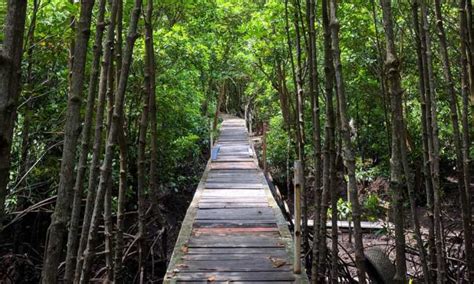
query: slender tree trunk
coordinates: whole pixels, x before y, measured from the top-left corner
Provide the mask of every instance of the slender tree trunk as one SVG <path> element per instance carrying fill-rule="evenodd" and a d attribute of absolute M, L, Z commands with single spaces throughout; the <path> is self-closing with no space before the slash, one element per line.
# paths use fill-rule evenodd
<path fill-rule="evenodd" d="M 76 175 L 74 190 L 73 203 L 68 235 L 65 274 L 64 278 L 66 283 L 72 283 L 74 274 L 78 244 L 79 227 L 81 216 L 81 205 L 83 196 L 84 184 L 84 178 L 86 173 L 87 163 L 90 147 L 90 138 L 91 134 L 96 93 L 99 73 L 100 61 L 102 53 L 102 41 L 105 25 L 104 20 L 106 0 L 100 0 L 98 15 L 96 26 L 96 33 L 93 48 L 93 59 L 91 68 L 87 101 L 84 123 L 81 135 L 81 142 L 80 155 Z"/>
<path fill-rule="evenodd" d="M 33 9 L 29 29 L 26 37 L 27 41 L 25 45 L 26 49 L 26 59 L 27 63 L 26 78 L 26 93 L 27 95 L 24 113 L 24 119 L 21 134 L 21 141 L 22 141 L 20 154 L 21 156 L 20 165 L 18 173 L 18 180 L 23 180 L 20 184 L 20 186 L 26 186 L 26 178 L 27 172 L 30 165 L 29 151 L 30 145 L 30 130 L 33 112 L 32 110 L 33 90 L 33 65 L 34 59 L 33 55 L 37 16 L 39 10 L 40 0 L 33 0 Z M 16 210 L 19 211 L 23 210 L 27 204 L 27 198 L 19 196 L 17 201 Z"/>
<path fill-rule="evenodd" d="M 454 80 L 451 69 L 451 65 L 448 53 L 448 45 L 445 32 L 440 0 L 435 0 L 435 5 L 436 23 L 440 47 L 441 60 L 443 65 L 443 73 L 447 85 L 449 96 L 449 101 L 452 127 L 453 125 L 454 142 L 456 157 L 456 168 L 458 180 L 458 189 L 460 196 L 462 215 L 464 237 L 468 274 L 474 273 L 474 271 L 469 271 L 473 266 L 474 256 L 472 235 L 470 202 L 468 193 L 470 189 L 470 181 L 463 178 L 465 172 L 469 177 L 469 163 L 463 163 L 463 151 L 459 126 L 457 95 L 454 86 Z"/>
<path fill-rule="evenodd" d="M 84 254 L 84 261 L 81 276 L 81 283 L 87 283 L 89 280 L 96 240 L 97 236 L 97 232 L 100 220 L 100 215 L 102 211 L 104 196 L 107 184 L 111 177 L 112 159 L 113 154 L 117 141 L 118 135 L 120 131 L 121 122 L 123 118 L 123 114 L 125 94 L 126 87 L 131 64 L 134 45 L 137 37 L 137 26 L 142 4 L 142 0 L 135 0 L 131 16 L 129 29 L 123 57 L 119 83 L 115 97 L 114 110 L 111 127 L 108 135 L 104 159 L 101 171 L 99 186 L 97 192 L 87 244 Z"/>
<path fill-rule="evenodd" d="M 80 275 L 83 261 L 82 256 L 86 245 L 87 237 L 89 232 L 96 195 L 96 191 L 100 169 L 100 160 L 103 149 L 103 138 L 104 116 L 106 101 L 106 97 L 108 86 L 108 79 L 113 71 L 111 63 L 114 46 L 115 25 L 118 6 L 118 0 L 113 0 L 112 3 L 109 22 L 106 39 L 103 44 L 104 53 L 100 71 L 98 91 L 98 101 L 96 111 L 92 157 L 89 168 L 88 189 L 80 239 L 76 254 L 76 263 L 74 275 L 74 283 L 78 283 L 80 279 Z"/>
<path fill-rule="evenodd" d="M 106 270 L 106 279 L 110 284 L 113 280 L 114 273 L 113 252 L 113 238 L 112 234 L 113 228 L 112 220 L 111 216 L 112 212 L 112 192 L 113 182 L 111 178 L 108 182 L 104 197 L 104 211 L 103 215 L 104 223 L 105 256 Z M 114 67 L 114 54 L 112 54 L 112 62 L 110 66 L 110 72 L 108 72 L 107 85 L 108 85 L 106 94 L 108 106 L 107 115 L 107 133 L 110 133 L 114 110 L 114 101 L 116 89 L 115 78 L 116 73 Z M 123 130 L 125 129 L 123 118 L 120 122 L 120 129 Z M 119 137 L 119 143 L 121 141 Z"/>
<path fill-rule="evenodd" d="M 151 148 L 150 155 L 149 184 L 152 203 L 152 210 L 162 225 L 164 226 L 164 222 L 161 218 L 158 205 L 160 194 L 158 180 L 159 179 L 157 170 L 158 168 L 158 137 L 157 116 L 156 93 L 156 76 L 155 69 L 156 69 L 154 48 L 153 33 L 153 1 L 151 0 L 147 7 L 147 11 L 146 18 L 147 16 L 146 35 L 147 42 L 145 42 L 147 51 L 146 52 L 149 59 L 148 66 L 147 65 L 150 81 L 149 109 L 150 131 L 151 136 L 150 141 Z M 163 254 L 167 253 L 162 250 Z"/>
<path fill-rule="evenodd" d="M 305 166 L 304 141 L 305 141 L 304 128 L 304 88 L 302 55 L 299 14 L 297 9 L 299 0 L 295 0 L 294 9 L 295 44 L 296 54 L 296 96 L 297 108 L 296 113 L 297 118 L 296 122 L 297 130 L 297 150 L 298 160 L 301 161 L 304 173 Z M 303 250 L 306 253 L 308 246 L 307 213 L 307 196 L 303 179 L 301 186 L 302 192 L 301 196 L 302 200 L 302 228 Z"/>
<path fill-rule="evenodd" d="M 277 59 L 277 61 L 275 65 L 276 71 L 277 80 L 279 89 L 280 101 L 281 110 L 285 125 L 285 128 L 288 132 L 291 127 L 291 112 L 289 106 L 288 89 L 286 83 L 286 74 L 284 70 L 284 66 L 282 66 L 282 63 L 280 59 Z"/>
<path fill-rule="evenodd" d="M 81 9 L 79 21 L 77 23 L 76 30 L 74 54 L 74 63 L 72 67 L 71 88 L 69 93 L 67 110 L 66 115 L 66 123 L 64 129 L 65 134 L 61 164 L 60 177 L 55 209 L 48 232 L 48 240 L 46 246 L 47 253 L 44 261 L 42 273 L 42 283 L 55 283 L 57 280 L 57 270 L 60 260 L 61 252 L 63 248 L 63 241 L 71 211 L 70 205 L 73 199 L 74 167 L 76 156 L 76 147 L 79 134 L 81 117 L 80 113 L 84 80 L 85 66 L 87 54 L 88 43 L 90 35 L 90 29 L 94 0 L 83 0 L 81 3 Z"/>
<path fill-rule="evenodd" d="M 425 191 L 426 195 L 428 212 L 432 212 L 432 194 L 431 173 L 429 157 L 428 137 L 428 127 L 430 124 L 428 121 L 426 101 L 427 89 L 427 82 L 425 77 L 426 71 L 424 64 L 424 54 L 422 40 L 420 31 L 419 10 L 419 0 L 414 0 L 412 4 L 413 28 L 414 28 L 417 57 L 417 61 L 418 71 L 420 75 L 419 78 L 419 85 L 421 113 L 423 160 L 423 178 L 425 186 Z M 434 268 L 435 262 L 435 248 L 434 233 L 433 214 L 428 214 L 428 251 L 427 255 L 428 269 L 428 273 L 425 272 L 425 280 L 432 282 L 432 273 L 430 269 Z"/>
<path fill-rule="evenodd" d="M 113 257 L 113 233 L 112 210 L 112 191 L 113 183 L 110 179 L 106 191 L 104 201 L 104 228 L 105 250 L 106 277 L 106 283 L 113 283 L 114 268 Z"/>
<path fill-rule="evenodd" d="M 358 278 L 360 283 L 365 283 L 366 281 L 364 262 L 365 259 L 363 249 L 362 234 L 360 222 L 361 212 L 358 196 L 358 192 L 355 174 L 355 160 L 352 142 L 351 143 L 349 121 L 347 111 L 347 102 L 344 87 L 344 83 L 342 71 L 342 66 L 340 57 L 339 36 L 339 28 L 340 26 L 336 16 L 336 11 L 337 7 L 336 0 L 330 0 L 329 8 L 330 14 L 330 21 L 332 45 L 333 61 L 335 72 L 335 78 L 339 109 L 339 117 L 341 126 L 340 133 L 342 141 L 342 148 L 345 167 L 347 168 L 349 180 L 348 182 L 354 227 L 355 250 L 355 254 Z"/>
<path fill-rule="evenodd" d="M 400 133 L 404 132 L 402 105 L 402 99 L 403 91 L 401 86 L 400 69 L 400 62 L 396 53 L 395 40 L 393 29 L 393 23 L 391 5 L 391 0 L 381 0 L 381 4 L 383 13 L 383 18 L 386 40 L 386 47 L 385 70 L 388 83 L 388 89 L 391 99 L 391 108 L 392 120 L 391 125 L 392 131 L 390 169 L 390 183 L 393 206 L 395 229 L 396 259 L 396 274 L 394 278 L 398 283 L 405 283 L 407 270 L 406 265 L 404 224 L 403 195 L 402 164 L 401 144 L 405 143 L 402 139 Z"/>
<path fill-rule="evenodd" d="M 391 137 L 390 129 L 391 129 L 389 117 L 388 112 L 388 106 L 387 100 L 388 102 L 389 98 L 387 98 L 386 84 L 385 80 L 386 80 L 383 68 L 384 68 L 383 58 L 382 51 L 382 47 L 379 39 L 378 24 L 375 1 L 371 0 L 372 11 L 372 15 L 374 24 L 375 38 L 376 47 L 378 55 L 377 59 L 378 63 L 378 74 L 380 82 L 380 88 L 382 100 L 382 105 L 384 113 L 384 117 L 385 121 L 387 138 L 387 144 L 388 148 L 387 151 L 390 151 Z"/>
<path fill-rule="evenodd" d="M 119 189 L 117 203 L 117 229 L 115 242 L 116 246 L 115 248 L 114 267 L 114 278 L 116 283 L 122 283 L 124 278 L 123 273 L 123 256 L 124 244 L 123 237 L 125 228 L 124 227 L 124 222 L 125 212 L 124 212 L 127 184 L 127 136 L 125 135 L 125 131 L 123 128 L 119 134 L 119 140 L 120 172 Z"/>
<path fill-rule="evenodd" d="M 153 1 L 149 0 L 147 2 L 147 9 L 145 17 L 145 85 L 146 93 L 143 97 L 143 108 L 140 121 L 139 130 L 139 138 L 137 162 L 137 178 L 138 208 L 138 233 L 137 238 L 139 257 L 139 265 L 140 283 L 143 283 L 145 271 L 145 265 L 144 267 L 146 253 L 145 234 L 146 234 L 145 227 L 145 215 L 146 211 L 145 204 L 145 164 L 146 160 L 145 156 L 147 132 L 149 119 L 149 107 L 150 97 L 155 95 L 151 81 L 154 82 L 155 78 L 151 76 L 154 70 L 154 66 L 150 55 L 153 54 L 153 44 L 152 39 L 153 35 L 152 30 L 152 22 Z"/>
<path fill-rule="evenodd" d="M 331 33 L 329 22 L 329 9 L 327 0 L 322 0 L 321 4 L 322 14 L 322 22 L 324 33 L 324 54 L 325 92 L 326 95 L 325 108 L 326 117 L 325 128 L 323 180 L 323 188 L 330 193 L 331 205 L 331 268 L 330 283 L 338 283 L 338 236 L 337 213 L 337 191 L 335 186 L 337 182 L 335 163 L 335 117 L 333 100 L 334 78 L 334 68 L 332 56 Z M 324 238 L 320 245 L 322 248 L 327 246 L 326 242 Z M 321 257 L 319 262 L 323 263 L 327 260 Z M 325 227 L 325 219 L 319 223 Z M 324 228 L 324 235 L 327 229 Z M 324 211 L 320 217 L 323 217 Z"/>
<path fill-rule="evenodd" d="M 437 274 L 436 283 L 444 283 L 446 274 L 445 267 L 445 263 L 443 247 L 443 237 L 441 219 L 441 202 L 440 197 L 441 193 L 439 177 L 439 140 L 437 116 L 437 105 L 432 66 L 431 40 L 429 32 L 428 11 L 425 0 L 421 0 L 421 7 L 423 26 L 422 31 L 422 35 L 424 42 L 426 73 L 427 82 L 429 87 L 429 91 L 426 97 L 427 106 L 426 107 L 430 114 L 429 137 L 428 143 L 431 172 L 431 178 L 433 190 L 433 215 L 435 240 L 436 254 Z"/>
<path fill-rule="evenodd" d="M 434 190 L 432 176 L 431 158 L 432 144 L 432 126 L 431 103 L 430 96 L 433 86 L 433 82 L 430 76 L 428 65 L 428 59 L 426 51 L 426 35 L 424 27 L 423 14 L 419 24 L 415 28 L 419 27 L 420 37 L 419 35 L 420 43 L 420 54 L 421 64 L 419 68 L 421 76 L 420 77 L 420 83 L 424 83 L 420 97 L 421 108 L 424 113 L 422 115 L 422 121 L 424 129 L 426 129 L 426 155 L 426 162 L 425 164 L 427 180 L 425 186 L 426 191 L 428 225 L 428 253 L 432 278 L 435 278 L 434 271 L 436 271 L 436 251 L 435 238 L 434 215 Z M 419 5 L 422 0 L 416 0 Z"/>
<path fill-rule="evenodd" d="M 16 116 L 17 103 L 21 90 L 21 63 L 23 52 L 23 38 L 25 27 L 26 12 L 27 4 L 27 0 L 9 0 L 7 3 L 7 15 L 4 24 L 4 36 L 2 46 L 0 50 L 0 158 L 0 197 L 0 225 L 3 218 L 5 207 L 5 201 L 9 179 L 12 139 Z"/>
<path fill-rule="evenodd" d="M 319 260 L 319 252 L 320 238 L 326 236 L 320 236 L 319 228 L 320 214 L 321 190 L 321 146 L 319 96 L 319 82 L 317 66 L 316 34 L 315 25 L 315 16 L 316 8 L 314 0 L 306 0 L 306 17 L 309 36 L 308 49 L 309 53 L 308 55 L 310 76 L 309 77 L 309 90 L 311 98 L 312 112 L 312 125 L 314 160 L 314 176 L 315 178 L 313 191 L 315 195 L 315 211 L 314 224 L 313 247 L 312 275 L 312 279 L 316 279 Z"/>
<path fill-rule="evenodd" d="M 472 1 L 466 1 L 465 4 L 464 9 L 466 17 L 466 31 L 468 42 L 466 55 L 468 64 L 469 86 L 470 86 L 469 91 L 470 91 L 469 96 L 470 97 L 471 111 L 474 106 L 474 24 L 472 16 Z"/>
<path fill-rule="evenodd" d="M 465 11 L 466 0 L 461 0 L 459 6 L 460 35 L 461 41 L 461 83 L 462 105 L 462 115 L 461 119 L 462 123 L 462 152 L 463 178 L 464 188 L 466 192 L 468 220 L 470 222 L 470 235 L 466 237 L 466 228 L 464 232 L 465 236 L 464 244 L 465 243 L 467 269 L 468 273 L 468 281 L 474 282 L 474 260 L 472 240 L 472 208 L 472 200 L 470 183 L 471 181 L 471 174 L 469 170 L 469 160 L 470 148 L 469 125 L 469 76 L 467 56 L 467 47 L 469 43 L 467 31 L 466 32 L 467 24 L 467 19 Z"/>
<path fill-rule="evenodd" d="M 218 122 L 218 118 L 220 111 L 220 109 L 224 100 L 225 96 L 226 88 L 225 84 L 226 84 L 224 79 L 221 83 L 221 84 L 219 87 L 219 92 L 216 104 L 216 108 L 213 120 L 213 126 L 212 131 L 217 131 Z"/>
<path fill-rule="evenodd" d="M 296 92 L 296 87 L 297 83 L 296 74 L 296 69 L 294 60 L 293 49 L 293 45 L 292 43 L 289 22 L 289 13 L 288 0 L 285 0 L 285 28 L 287 40 L 288 54 L 288 55 L 290 62 L 292 79 L 295 87 L 295 94 Z M 297 115 L 295 106 L 293 104 L 292 98 L 288 93 L 288 101 L 291 108 L 292 112 L 290 112 L 290 121 L 295 124 L 291 127 L 289 127 L 289 129 L 294 128 L 296 133 L 297 129 L 297 119 L 296 117 Z"/>
<path fill-rule="evenodd" d="M 115 73 L 116 71 L 115 78 L 117 78 L 116 83 L 116 89 L 118 88 L 119 80 L 121 72 L 122 63 L 123 43 L 123 12 L 124 14 L 123 7 L 123 0 L 115 0 L 118 4 L 118 9 L 116 15 L 116 42 L 114 52 L 113 54 L 115 58 L 116 66 Z"/>

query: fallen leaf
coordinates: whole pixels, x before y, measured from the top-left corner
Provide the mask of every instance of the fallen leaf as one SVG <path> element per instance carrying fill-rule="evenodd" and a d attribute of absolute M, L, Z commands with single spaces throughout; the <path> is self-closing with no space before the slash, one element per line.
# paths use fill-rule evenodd
<path fill-rule="evenodd" d="M 278 268 L 286 264 L 286 261 L 283 259 L 278 258 L 274 257 L 272 257 L 270 256 L 269 258 L 272 263 L 272 266 L 276 268 Z"/>
<path fill-rule="evenodd" d="M 216 281 L 216 276 L 214 275 L 210 275 L 212 276 L 208 277 L 207 282 L 212 282 Z"/>
<path fill-rule="evenodd" d="M 181 247 L 181 251 L 184 253 L 188 253 L 188 249 L 189 250 L 187 246 L 188 245 L 184 245 Z"/>
<path fill-rule="evenodd" d="M 178 263 L 177 268 L 181 269 L 186 268 L 189 266 L 185 264 L 179 264 Z"/>

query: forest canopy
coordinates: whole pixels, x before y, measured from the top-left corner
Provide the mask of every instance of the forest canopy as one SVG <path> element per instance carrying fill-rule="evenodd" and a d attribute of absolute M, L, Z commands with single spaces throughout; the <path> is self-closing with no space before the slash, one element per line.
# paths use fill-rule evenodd
<path fill-rule="evenodd" d="M 325 0 L 128 0 L 9 0 L 0 2 L 0 144 L 0 244 L 0 280 L 9 279 L 7 283 L 85 283 L 94 280 L 128 283 L 162 281 L 183 219 L 206 164 L 223 114 L 244 118 L 260 157 L 264 140 L 269 174 L 289 204 L 293 204 L 293 161 L 300 160 L 304 168 L 302 246 L 301 259 L 312 282 L 367 281 L 365 260 L 374 240 L 387 239 L 383 249 L 395 266 L 394 279 L 404 284 L 411 280 L 427 283 L 474 282 L 474 253 L 472 233 L 474 200 L 472 137 L 474 133 L 474 39 L 471 0 L 347 1 Z M 379 233 L 366 233 L 360 222 L 379 222 L 387 224 Z M 338 230 L 336 220 L 349 220 L 349 232 Z"/>

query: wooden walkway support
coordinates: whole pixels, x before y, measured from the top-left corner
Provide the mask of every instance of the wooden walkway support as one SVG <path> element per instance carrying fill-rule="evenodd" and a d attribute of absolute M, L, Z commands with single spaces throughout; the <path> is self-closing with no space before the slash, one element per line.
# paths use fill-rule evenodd
<path fill-rule="evenodd" d="M 167 271 L 164 283 L 194 282 L 199 283 L 207 282 L 258 283 L 308 283 L 305 271 L 300 274 L 293 274 L 293 241 L 286 222 L 272 195 L 262 171 L 259 167 L 253 148 L 249 141 L 244 119 L 225 119 L 220 130 L 220 135 L 215 144 L 213 156 L 209 161 L 182 225 Z"/>

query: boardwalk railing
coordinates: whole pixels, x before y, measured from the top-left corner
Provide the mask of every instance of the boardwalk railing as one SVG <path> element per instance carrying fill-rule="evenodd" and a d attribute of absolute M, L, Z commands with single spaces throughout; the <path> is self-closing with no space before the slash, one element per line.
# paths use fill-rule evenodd
<path fill-rule="evenodd" d="M 224 119 L 219 136 L 214 146 L 215 152 L 209 161 L 184 220 L 166 274 L 164 283 L 187 282 L 257 282 L 308 283 L 305 271 L 300 274 L 293 274 L 293 240 L 286 221 L 271 192 L 262 171 L 259 167 L 252 145 L 250 144 L 244 119 Z"/>

